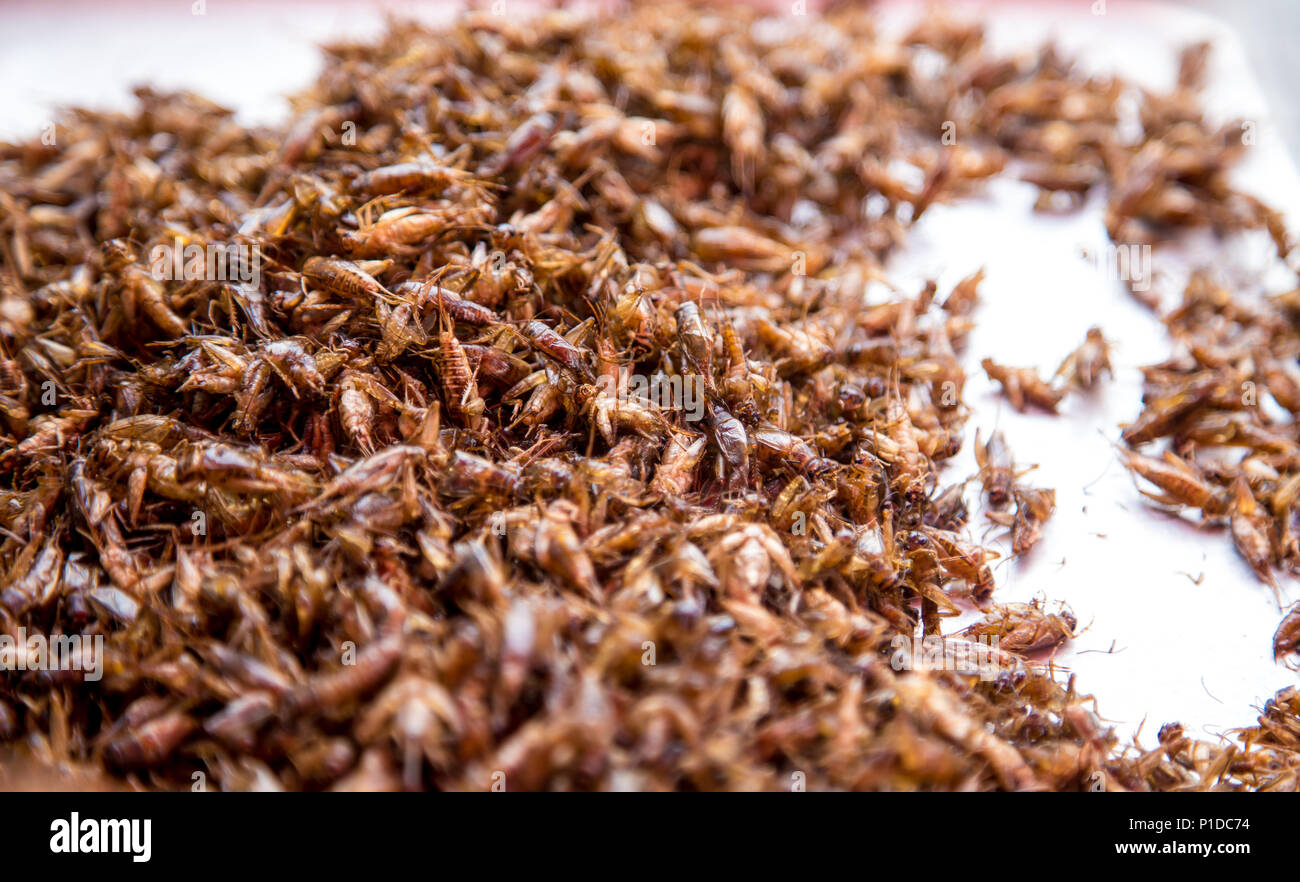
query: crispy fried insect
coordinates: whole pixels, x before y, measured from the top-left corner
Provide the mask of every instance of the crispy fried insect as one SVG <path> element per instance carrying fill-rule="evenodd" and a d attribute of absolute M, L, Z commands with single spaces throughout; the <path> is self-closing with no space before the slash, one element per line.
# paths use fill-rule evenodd
<path fill-rule="evenodd" d="M 368 377 L 351 371 L 345 371 L 337 386 L 337 405 L 339 418 L 344 430 L 367 457 L 374 452 L 374 443 L 371 428 L 375 415 Z"/>
<path fill-rule="evenodd" d="M 760 427 L 750 434 L 760 459 L 766 458 L 779 460 L 808 475 L 815 478 L 828 473 L 836 468 L 837 463 L 820 456 L 814 447 L 802 439 L 773 427 Z"/>
<path fill-rule="evenodd" d="M 756 424 L 760 418 L 760 412 L 754 399 L 749 367 L 744 348 L 733 324 L 730 320 L 724 320 L 722 327 L 722 338 L 726 364 L 721 389 L 728 407 L 750 426 Z"/>
<path fill-rule="evenodd" d="M 390 675 L 401 655 L 403 638 L 400 632 L 392 632 L 358 651 L 353 661 L 337 670 L 316 675 L 312 680 L 292 690 L 283 699 L 284 711 L 291 715 L 300 715 L 326 708 L 337 708 L 345 702 L 353 701 L 379 686 Z"/>
<path fill-rule="evenodd" d="M 522 359 L 495 346 L 486 346 L 477 344 L 463 343 L 461 348 L 469 362 L 472 372 L 478 376 L 508 388 L 512 387 L 530 373 L 529 364 Z"/>
<path fill-rule="evenodd" d="M 388 256 L 399 253 L 418 253 L 420 245 L 448 230 L 457 220 L 457 214 L 439 211 L 421 210 L 412 205 L 389 210 L 378 218 L 354 231 L 344 231 L 339 237 L 344 249 L 353 257 L 370 258 Z"/>
<path fill-rule="evenodd" d="M 396 293 L 401 296 L 414 297 L 414 308 L 425 317 L 426 328 L 430 328 L 443 312 L 454 321 L 480 327 L 492 326 L 499 322 L 499 316 L 488 307 L 465 299 L 454 292 L 440 286 L 433 280 L 418 283 L 408 280 L 397 287 Z"/>
<path fill-rule="evenodd" d="M 617 434 L 616 427 L 628 428 L 647 438 L 655 438 L 672 429 L 659 410 L 651 405 L 641 403 L 635 398 L 620 400 L 606 390 L 603 386 L 591 385 L 582 385 L 575 390 L 574 399 L 580 412 L 588 413 L 607 443 L 614 445 Z"/>
<path fill-rule="evenodd" d="M 1156 439 L 1171 432 L 1183 419 L 1202 406 L 1214 396 L 1221 386 L 1221 381 L 1210 371 L 1198 373 L 1190 378 L 1154 395 L 1144 396 L 1145 409 L 1137 420 L 1124 429 L 1122 436 L 1125 443 L 1136 446 Z"/>
<path fill-rule="evenodd" d="M 1018 653 L 1032 653 L 1055 648 L 1075 636 L 1078 619 L 1064 606 L 1058 613 L 1046 613 L 1039 602 L 996 605 L 983 622 L 969 627 L 962 633 L 974 638 L 997 639 L 997 647 L 1002 650 Z"/>
<path fill-rule="evenodd" d="M 812 331 L 800 328 L 780 328 L 761 318 L 756 325 L 760 339 L 783 355 L 776 363 L 778 371 L 782 376 L 816 370 L 826 365 L 831 359 L 833 352 L 830 346 L 817 337 Z"/>
<path fill-rule="evenodd" d="M 124 733 L 106 745 L 104 749 L 105 761 L 115 768 L 125 770 L 145 768 L 157 765 L 170 758 L 181 744 L 198 729 L 198 723 L 191 717 L 183 712 L 175 711 L 160 716 L 141 725 L 137 730 Z"/>
<path fill-rule="evenodd" d="M 1234 482 L 1230 521 L 1230 526 L 1234 547 L 1258 577 L 1272 588 L 1280 604 L 1280 597 L 1277 584 L 1272 574 L 1273 552 L 1267 533 L 1269 523 L 1262 511 L 1245 477 L 1238 475 Z"/>
<path fill-rule="evenodd" d="M 486 404 L 483 398 L 479 395 L 475 369 L 471 367 L 469 359 L 459 341 L 451 331 L 444 331 L 439 335 L 440 355 L 440 373 L 448 415 L 475 431 L 482 425 Z"/>
<path fill-rule="evenodd" d="M 889 464 L 893 470 L 892 484 L 905 499 L 918 502 L 927 496 L 926 483 L 928 467 L 925 457 L 920 448 L 919 434 L 908 410 L 894 393 L 890 393 L 885 404 L 886 434 L 875 433 L 876 455 Z"/>
<path fill-rule="evenodd" d="M 578 515 L 577 507 L 564 499 L 551 504 L 534 524 L 532 555 L 538 565 L 572 587 L 578 589 L 593 598 L 598 598 L 600 591 L 594 568 L 573 527 L 573 521 Z"/>
<path fill-rule="evenodd" d="M 189 325 L 177 315 L 170 302 L 162 282 L 154 278 L 148 269 L 137 263 L 136 253 L 130 244 L 121 239 L 108 241 L 103 247 L 105 269 L 119 273 L 122 282 L 123 296 L 129 311 L 132 305 L 138 306 L 158 328 L 172 338 L 182 337 L 189 332 Z"/>
<path fill-rule="evenodd" d="M 1042 528 L 1055 509 L 1055 491 L 1050 489 L 1032 488 L 1018 486 L 1012 491 L 1016 504 L 1016 511 L 1011 525 L 1013 550 L 1016 555 L 1024 555 L 1040 540 Z"/>
<path fill-rule="evenodd" d="M 651 490 L 670 498 L 680 498 L 686 495 L 694 482 L 694 471 L 705 451 L 708 440 L 703 436 L 687 439 L 674 436 L 668 439 L 663 455 L 650 486 Z"/>
<path fill-rule="evenodd" d="M 443 491 L 455 496 L 492 497 L 496 494 L 511 498 L 521 483 L 517 471 L 512 468 L 503 466 L 462 451 L 455 451 L 446 478 L 442 485 Z"/>
<path fill-rule="evenodd" d="M 1276 631 L 1273 640 L 1273 656 L 1276 661 L 1291 655 L 1300 653 L 1300 604 L 1296 604 L 1289 610 Z"/>
<path fill-rule="evenodd" d="M 385 288 L 372 276 L 355 262 L 338 258 L 312 257 L 303 264 L 303 275 L 306 280 L 324 289 L 347 298 L 360 299 L 378 297 L 386 292 Z"/>
<path fill-rule="evenodd" d="M 1001 431 L 995 430 L 984 444 L 979 442 L 978 431 L 975 443 L 975 454 L 980 470 L 979 476 L 990 506 L 995 509 L 1000 509 L 1010 501 L 1015 475 L 1014 471 L 1015 467 L 1009 448 Z"/>
<path fill-rule="evenodd" d="M 753 191 L 757 167 L 762 163 L 765 128 L 762 113 L 752 94 L 742 85 L 734 85 L 727 91 L 722 104 L 722 136 L 731 152 L 732 174 L 735 181 L 746 191 Z"/>
<path fill-rule="evenodd" d="M 685 363 L 693 373 L 703 378 L 710 387 L 713 381 L 713 338 L 706 325 L 698 304 L 687 300 L 679 306 L 674 314 L 678 338 Z"/>
<path fill-rule="evenodd" d="M 387 165 L 359 174 L 350 181 L 351 191 L 374 196 L 405 192 L 409 194 L 427 192 L 437 193 L 453 186 L 464 185 L 473 181 L 473 175 L 464 170 L 443 165 L 430 158 L 422 158 L 411 161 Z"/>
<path fill-rule="evenodd" d="M 591 352 L 573 344 L 542 322 L 534 320 L 524 324 L 521 330 L 524 337 L 534 349 L 554 361 L 579 379 L 589 383 L 594 382 L 594 376 L 591 366 Z"/>
<path fill-rule="evenodd" d="M 718 474 L 720 481 L 725 474 L 730 489 L 738 489 L 748 486 L 750 471 L 749 456 L 750 440 L 742 422 L 721 407 L 713 409 L 708 422 L 713 441 L 719 452 Z"/>
<path fill-rule="evenodd" d="M 1142 494 L 1167 506 L 1184 506 L 1200 509 L 1205 517 L 1222 516 L 1228 512 L 1230 505 L 1228 494 L 1208 482 L 1203 474 L 1193 466 L 1167 450 L 1160 460 L 1129 451 L 1120 451 L 1128 467 L 1133 473 L 1158 487 L 1162 492 L 1157 494 L 1142 489 Z"/>
<path fill-rule="evenodd" d="M 929 529 L 926 534 L 941 553 L 937 564 L 947 573 L 966 582 L 972 598 L 979 602 L 986 601 L 991 595 L 995 586 L 991 568 L 988 561 L 996 556 L 981 547 L 965 541 L 955 534 L 945 530 Z"/>
<path fill-rule="evenodd" d="M 715 547 L 713 565 L 720 574 L 725 592 L 739 598 L 752 599 L 760 596 L 772 575 L 774 565 L 791 587 L 797 587 L 800 581 L 788 551 L 771 528 L 756 524 L 750 524 L 726 535 Z"/>
<path fill-rule="evenodd" d="M 1061 378 L 1070 385 L 1085 390 L 1091 390 L 1102 374 L 1113 375 L 1110 359 L 1110 345 L 1099 328 L 1093 327 L 1087 331 L 1084 343 L 1077 349 L 1068 355 L 1058 368 L 1054 376 Z"/>
<path fill-rule="evenodd" d="M 1017 411 L 1024 412 L 1031 406 L 1040 408 L 1051 413 L 1056 413 L 1057 408 L 1066 393 L 1062 390 L 1054 388 L 1048 383 L 1041 380 L 1033 368 L 1012 368 L 1003 366 L 995 362 L 990 358 L 981 359 L 981 365 L 989 378 L 1002 386 L 1003 393 Z"/>
<path fill-rule="evenodd" d="M 88 475 L 85 461 L 79 459 L 73 464 L 69 477 L 70 489 L 77 513 L 84 521 L 91 534 L 101 564 L 119 591 L 132 592 L 137 588 L 141 576 L 139 563 L 128 550 L 123 536 L 114 516 L 112 499 L 102 485 Z"/>
<path fill-rule="evenodd" d="M 180 481 L 203 480 L 213 486 L 239 493 L 280 493 L 290 498 L 302 498 L 316 491 L 317 483 L 308 475 L 270 463 L 259 451 L 228 444 L 201 443 L 186 450 L 179 458 L 176 469 L 176 476 Z"/>
<path fill-rule="evenodd" d="M 312 505 L 321 506 L 334 500 L 350 496 L 377 482 L 387 481 L 416 464 L 426 462 L 429 458 L 429 451 L 414 445 L 393 445 L 363 459 L 358 460 L 350 465 L 327 484 L 314 499 Z"/>

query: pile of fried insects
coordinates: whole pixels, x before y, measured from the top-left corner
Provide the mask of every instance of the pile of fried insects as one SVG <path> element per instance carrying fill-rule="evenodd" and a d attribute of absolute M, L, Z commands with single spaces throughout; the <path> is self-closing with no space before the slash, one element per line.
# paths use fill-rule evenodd
<path fill-rule="evenodd" d="M 1163 244 L 1190 226 L 1268 232 L 1284 256 L 1290 245 L 1279 216 L 1226 182 L 1243 148 L 1239 125 L 1210 126 L 1196 106 L 1206 47 L 1187 49 L 1170 95 L 1080 74 L 1051 47 L 1017 59 L 988 54 L 978 25 L 930 19 L 900 40 L 884 40 L 861 8 L 791 18 L 695 4 L 632 6 L 604 19 L 551 11 L 523 21 L 476 11 L 437 31 L 403 23 L 373 45 L 337 45 L 284 128 L 247 127 L 204 98 L 140 88 L 136 113 L 65 112 L 49 136 L 0 148 L 0 629 L 11 636 L 103 638 L 100 669 L 15 670 L 0 675 L 0 739 L 13 754 L 127 787 L 188 787 L 198 771 L 219 789 L 667 789 L 1296 789 L 1300 784 L 1300 689 L 1279 691 L 1254 727 L 1212 745 L 1165 725 L 1154 748 L 1120 744 L 1087 697 L 1041 656 L 1074 635 L 1075 620 L 1035 604 L 1001 604 L 962 489 L 975 477 L 990 521 L 1011 528 L 1016 555 L 1030 550 L 1055 506 L 1052 491 L 1023 484 L 1000 434 L 978 442 L 980 474 L 941 478 L 964 439 L 961 365 L 983 278 L 878 297 L 884 263 L 931 204 L 970 194 L 1000 172 L 1038 186 L 1041 211 L 1066 211 L 1097 193 L 1115 242 Z M 1260 574 L 1300 562 L 1294 522 L 1300 479 L 1297 425 L 1269 422 L 1241 384 L 1300 409 L 1300 294 L 1249 305 L 1199 275 L 1167 321 L 1179 353 L 1149 370 L 1146 409 L 1125 432 L 1127 462 L 1167 502 L 1221 521 Z M 987 361 L 1014 404 L 1047 407 L 1106 372 L 1108 344 L 1095 331 L 1053 378 Z M 1239 466 L 1196 460 L 1208 445 L 1244 445 Z M 1136 101 L 1138 132 L 1120 137 L 1120 99 Z M 1296 615 L 1275 640 L 1280 659 L 1298 648 Z M 943 620 L 975 605 L 978 624 L 944 634 Z M 898 646 L 927 645 L 919 665 Z"/>

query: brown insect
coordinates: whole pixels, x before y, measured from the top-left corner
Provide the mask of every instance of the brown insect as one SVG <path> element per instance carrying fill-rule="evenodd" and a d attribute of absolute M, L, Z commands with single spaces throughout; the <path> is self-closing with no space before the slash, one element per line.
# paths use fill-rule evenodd
<path fill-rule="evenodd" d="M 486 404 L 479 394 L 476 378 L 477 370 L 473 368 L 463 346 L 451 331 L 443 331 L 439 337 L 440 351 L 440 371 L 448 415 L 472 429 L 477 429 L 482 425 Z"/>
<path fill-rule="evenodd" d="M 975 443 L 975 455 L 980 468 L 980 478 L 990 506 L 998 510 L 1010 502 L 1015 476 L 1015 466 L 1004 436 L 1000 431 L 995 430 L 990 436 L 987 442 L 981 444 L 977 435 Z"/>
<path fill-rule="evenodd" d="M 451 186 L 468 184 L 474 177 L 464 170 L 443 165 L 428 157 L 415 160 L 383 166 L 358 175 L 350 181 L 352 191 L 372 196 L 404 192 L 439 192 Z"/>
<path fill-rule="evenodd" d="M 1016 504 L 1016 510 L 1011 522 L 1013 550 L 1016 555 L 1026 554 L 1040 540 L 1043 526 L 1055 509 L 1055 490 L 1016 486 L 1013 493 Z"/>
<path fill-rule="evenodd" d="M 1227 512 L 1230 504 L 1228 495 L 1222 489 L 1214 487 L 1198 469 L 1170 452 L 1166 452 L 1162 458 L 1158 459 L 1123 450 L 1122 455 L 1131 472 L 1160 488 L 1160 494 L 1142 490 L 1143 495 L 1165 505 L 1182 506 L 1200 509 L 1205 517 L 1220 516 Z"/>
<path fill-rule="evenodd" d="M 988 358 L 981 360 L 981 365 L 990 379 L 1000 383 L 1004 395 L 1017 411 L 1024 412 L 1030 407 L 1036 407 L 1051 413 L 1056 413 L 1057 408 L 1064 396 L 1064 391 L 1053 387 L 1039 378 L 1036 371 L 1031 368 L 1012 368 L 1001 365 Z"/>
<path fill-rule="evenodd" d="M 592 382 L 594 378 L 591 366 L 591 353 L 575 345 L 543 323 L 535 320 L 525 323 L 521 330 L 524 337 L 533 348 L 579 378 L 587 382 Z"/>
<path fill-rule="evenodd" d="M 1275 633 L 1273 640 L 1273 656 L 1275 660 L 1280 660 L 1294 654 L 1300 653 L 1300 605 L 1295 605 L 1286 614 Z"/>
<path fill-rule="evenodd" d="M 1019 653 L 1032 653 L 1055 648 L 1075 636 L 1078 621 L 1068 609 L 1063 608 L 1057 613 L 1046 613 L 1038 602 L 999 605 L 987 615 L 984 622 L 969 627 L 962 633 L 975 638 L 997 638 L 997 647 L 1002 650 Z"/>
<path fill-rule="evenodd" d="M 1110 359 L 1110 345 L 1099 328 L 1093 327 L 1088 330 L 1083 344 L 1067 356 L 1057 370 L 1054 376 L 1061 378 L 1070 385 L 1085 390 L 1092 389 L 1102 374 L 1113 375 Z"/>
<path fill-rule="evenodd" d="M 338 258 L 312 257 L 307 260 L 303 267 L 303 275 L 306 280 L 327 290 L 348 298 L 373 298 L 385 293 L 385 289 L 378 281 L 355 262 Z"/>

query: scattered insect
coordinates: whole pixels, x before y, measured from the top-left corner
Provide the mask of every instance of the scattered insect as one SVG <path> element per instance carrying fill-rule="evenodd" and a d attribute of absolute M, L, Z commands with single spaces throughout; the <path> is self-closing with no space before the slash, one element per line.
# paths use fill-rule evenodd
<path fill-rule="evenodd" d="M 1064 390 L 1054 387 L 1040 378 L 1033 368 L 1012 368 L 1001 365 L 988 358 L 981 360 L 981 365 L 990 379 L 999 383 L 1006 398 L 1017 411 L 1024 412 L 1030 407 L 1036 407 L 1055 414 L 1058 406 L 1065 395 Z"/>

